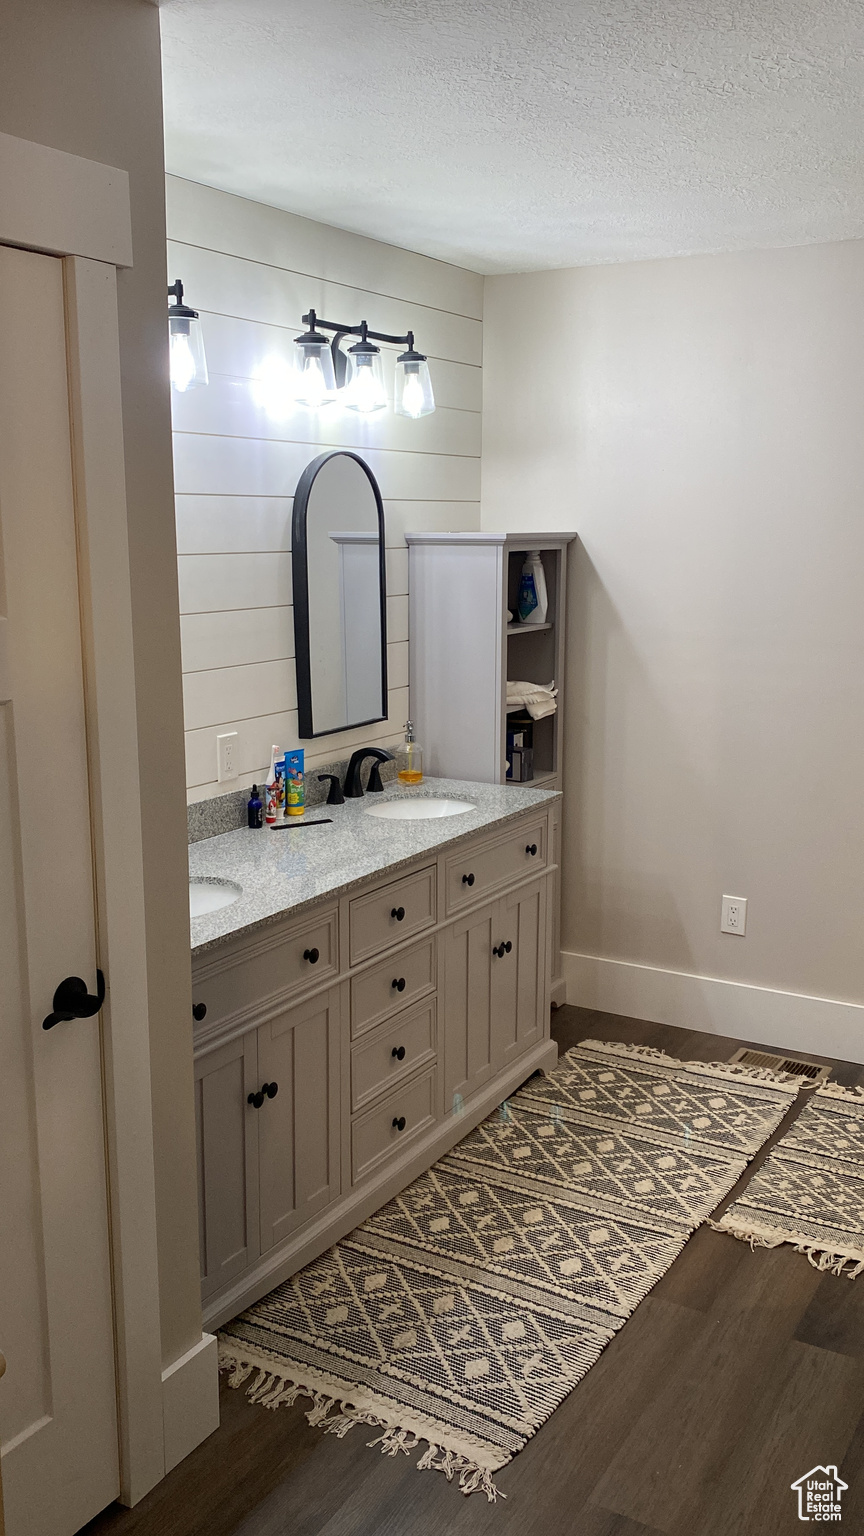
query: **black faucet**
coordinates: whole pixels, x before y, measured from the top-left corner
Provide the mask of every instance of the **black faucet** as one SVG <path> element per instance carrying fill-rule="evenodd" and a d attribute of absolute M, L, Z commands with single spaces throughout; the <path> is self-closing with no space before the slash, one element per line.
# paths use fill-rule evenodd
<path fill-rule="evenodd" d="M 373 747 L 358 748 L 352 755 L 348 764 L 344 788 L 344 796 L 352 799 L 364 795 L 360 774 L 361 765 L 366 758 L 373 758 L 374 762 L 370 772 L 367 787 L 369 793 L 383 792 L 379 764 L 393 760 L 393 754 L 385 749 Z"/>

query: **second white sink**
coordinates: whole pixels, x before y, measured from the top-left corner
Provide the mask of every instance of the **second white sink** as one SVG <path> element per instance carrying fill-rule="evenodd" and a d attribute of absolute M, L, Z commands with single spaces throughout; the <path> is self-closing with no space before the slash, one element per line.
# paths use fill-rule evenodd
<path fill-rule="evenodd" d="M 213 912 L 233 903 L 242 895 L 242 887 L 235 882 L 214 877 L 189 877 L 190 917 L 194 918 Z"/>
<path fill-rule="evenodd" d="M 368 805 L 364 809 L 365 814 L 384 819 L 413 820 L 441 818 L 470 812 L 476 808 L 473 803 L 448 798 L 422 797 L 413 798 L 405 797 Z"/>

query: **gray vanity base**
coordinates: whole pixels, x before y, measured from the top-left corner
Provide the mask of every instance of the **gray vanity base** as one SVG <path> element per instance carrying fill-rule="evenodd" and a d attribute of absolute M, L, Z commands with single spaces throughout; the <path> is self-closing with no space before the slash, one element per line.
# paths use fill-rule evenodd
<path fill-rule="evenodd" d="M 352 885 L 349 891 L 202 950 L 193 960 L 193 995 L 208 1011 L 194 1031 L 204 1326 L 218 1327 L 329 1247 L 436 1161 L 535 1071 L 553 1066 L 558 1052 L 549 1037 L 552 882 L 555 872 L 549 822 L 556 800 L 533 798 L 514 816 L 515 796 L 497 826 L 494 817 L 472 837 L 447 838 L 406 864 L 403 848 L 396 869 Z"/>

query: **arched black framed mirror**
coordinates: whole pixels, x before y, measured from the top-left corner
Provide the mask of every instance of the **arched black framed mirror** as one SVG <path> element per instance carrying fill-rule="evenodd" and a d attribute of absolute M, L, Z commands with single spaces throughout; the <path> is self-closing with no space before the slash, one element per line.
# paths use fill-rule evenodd
<path fill-rule="evenodd" d="M 319 455 L 302 473 L 295 492 L 292 527 L 292 564 L 299 737 L 309 738 L 355 728 L 387 718 L 386 594 L 384 516 L 379 486 L 369 466 L 354 452 L 339 450 Z"/>

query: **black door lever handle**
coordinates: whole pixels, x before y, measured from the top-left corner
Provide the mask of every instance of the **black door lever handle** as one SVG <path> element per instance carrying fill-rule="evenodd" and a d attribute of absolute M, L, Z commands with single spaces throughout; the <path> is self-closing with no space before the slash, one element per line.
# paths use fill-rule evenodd
<path fill-rule="evenodd" d="M 91 1017 L 98 1013 L 104 1003 L 106 988 L 102 971 L 97 969 L 97 996 L 88 995 L 86 984 L 83 979 L 73 976 L 65 978 L 58 986 L 55 991 L 52 1004 L 53 1012 L 44 1019 L 42 1028 L 46 1030 L 53 1028 L 57 1023 L 70 1021 L 74 1019 Z"/>

